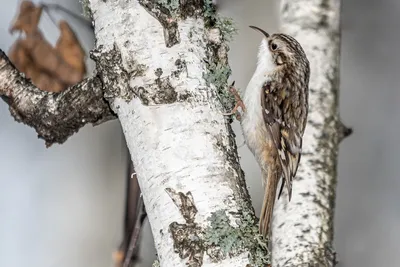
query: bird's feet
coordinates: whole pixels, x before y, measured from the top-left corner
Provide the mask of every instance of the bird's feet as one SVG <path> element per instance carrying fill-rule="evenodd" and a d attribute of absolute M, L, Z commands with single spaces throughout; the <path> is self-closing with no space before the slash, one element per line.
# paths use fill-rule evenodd
<path fill-rule="evenodd" d="M 118 251 L 115 251 L 112 255 L 114 261 L 115 267 L 121 267 L 123 263 L 125 254 L 124 251 L 120 250 L 116 250 Z"/>
<path fill-rule="evenodd" d="M 231 112 L 227 113 L 223 113 L 224 117 L 225 116 L 235 115 L 237 120 L 240 121 L 241 119 L 241 115 L 237 108 L 241 107 L 242 111 L 242 112 L 246 112 L 246 108 L 238 92 L 235 88 L 234 86 L 235 82 L 234 81 L 230 87 L 229 86 L 229 91 L 235 98 L 235 105 Z"/>

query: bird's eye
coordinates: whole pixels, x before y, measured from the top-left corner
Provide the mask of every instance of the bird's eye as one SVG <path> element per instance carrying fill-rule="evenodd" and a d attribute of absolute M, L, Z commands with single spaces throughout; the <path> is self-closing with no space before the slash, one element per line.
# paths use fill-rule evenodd
<path fill-rule="evenodd" d="M 278 46 L 276 45 L 278 44 L 272 43 L 271 45 L 271 49 L 274 50 L 276 50 Z"/>

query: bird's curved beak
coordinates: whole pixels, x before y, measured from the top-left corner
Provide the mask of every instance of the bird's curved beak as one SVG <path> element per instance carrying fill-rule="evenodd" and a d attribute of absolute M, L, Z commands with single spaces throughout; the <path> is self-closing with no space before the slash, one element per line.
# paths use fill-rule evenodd
<path fill-rule="evenodd" d="M 269 38 L 270 35 L 268 33 L 261 29 L 255 26 L 248 26 L 251 28 L 262 33 L 266 38 Z"/>

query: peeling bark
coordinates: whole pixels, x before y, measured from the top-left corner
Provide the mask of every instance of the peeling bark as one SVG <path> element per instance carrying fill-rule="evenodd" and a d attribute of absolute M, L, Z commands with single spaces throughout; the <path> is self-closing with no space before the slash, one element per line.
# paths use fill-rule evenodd
<path fill-rule="evenodd" d="M 171 188 L 166 188 L 166 191 L 180 212 L 186 223 L 178 223 L 176 220 L 169 225 L 169 231 L 172 237 L 174 250 L 179 253 L 180 258 L 188 258 L 187 265 L 192 266 L 202 266 L 205 249 L 204 242 L 202 236 L 203 228 L 195 222 L 195 217 L 198 211 L 194 203 L 195 202 L 191 193 L 191 192 L 184 193 L 178 192 Z"/>
<path fill-rule="evenodd" d="M 167 47 L 171 47 L 176 44 L 180 42 L 180 40 L 177 22 L 172 13 L 169 9 L 161 5 L 156 3 L 156 1 L 146 0 L 139 0 L 140 4 L 155 18 L 160 22 L 163 27 L 164 33 L 165 43 Z"/>
<path fill-rule="evenodd" d="M 311 71 L 308 121 L 303 141 L 303 152 L 298 171 L 293 186 L 293 194 L 291 202 L 287 202 L 287 195 L 283 196 L 276 204 L 274 213 L 272 243 L 272 260 L 273 266 L 334 266 L 336 262 L 336 256 L 333 247 L 333 226 L 336 185 L 336 169 L 340 129 L 338 106 L 339 80 L 340 31 L 339 27 L 340 5 L 340 0 L 283 0 L 281 8 L 282 22 L 282 31 L 295 37 L 302 45 L 310 62 Z"/>
<path fill-rule="evenodd" d="M 62 144 L 73 134 L 86 124 L 91 123 L 96 125 L 111 119 L 115 118 L 108 104 L 103 97 L 102 84 L 99 78 L 95 77 L 84 80 L 78 84 L 69 88 L 61 93 L 53 93 L 40 90 L 23 77 L 8 59 L 4 52 L 0 50 L 0 95 L 5 102 L 9 105 L 10 112 L 16 121 L 21 122 L 35 129 L 39 137 L 45 140 L 47 148 L 55 143 Z"/>

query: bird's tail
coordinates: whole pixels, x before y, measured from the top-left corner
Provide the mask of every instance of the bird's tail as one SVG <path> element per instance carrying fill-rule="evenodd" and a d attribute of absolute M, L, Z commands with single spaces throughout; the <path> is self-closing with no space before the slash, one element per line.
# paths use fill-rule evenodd
<path fill-rule="evenodd" d="M 266 183 L 263 203 L 260 216 L 259 230 L 260 234 L 264 236 L 264 237 L 268 237 L 270 229 L 270 225 L 272 220 L 273 211 L 274 207 L 279 179 L 279 175 L 278 172 L 270 170 L 269 172 L 263 171 L 263 178 Z"/>

